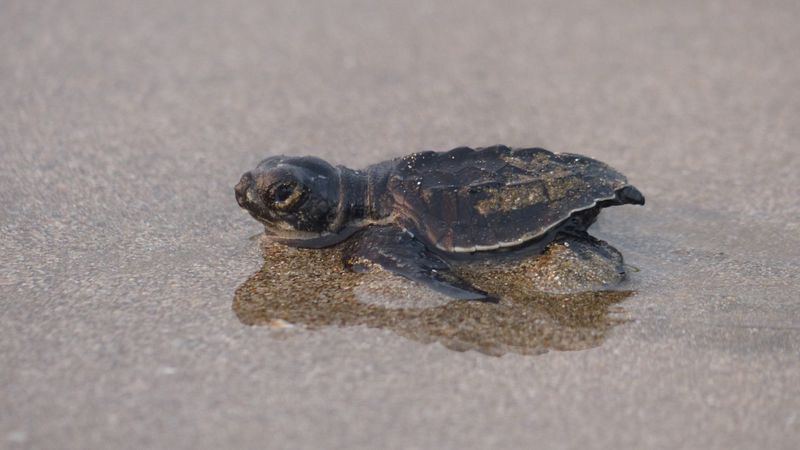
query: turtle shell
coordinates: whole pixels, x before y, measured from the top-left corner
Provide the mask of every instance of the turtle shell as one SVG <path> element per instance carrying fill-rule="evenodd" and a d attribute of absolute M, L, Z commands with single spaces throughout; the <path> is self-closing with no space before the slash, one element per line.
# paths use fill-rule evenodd
<path fill-rule="evenodd" d="M 446 152 L 422 152 L 399 158 L 387 185 L 393 200 L 395 214 L 399 223 L 418 238 L 445 252 L 462 253 L 510 248 L 537 241 L 577 213 L 612 204 L 644 202 L 642 196 L 632 187 L 634 198 L 619 199 L 619 192 L 629 185 L 624 176 L 604 163 L 581 155 L 563 153 L 558 154 L 539 148 L 512 149 L 504 145 L 478 149 L 462 147 Z"/>

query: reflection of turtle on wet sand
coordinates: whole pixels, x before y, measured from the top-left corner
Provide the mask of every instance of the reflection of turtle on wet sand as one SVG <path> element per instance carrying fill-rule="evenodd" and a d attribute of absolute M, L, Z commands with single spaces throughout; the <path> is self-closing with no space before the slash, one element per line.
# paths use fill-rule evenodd
<path fill-rule="evenodd" d="M 457 276 L 452 264 L 492 261 L 518 255 L 538 254 L 557 239 L 578 240 L 619 261 L 621 257 L 613 248 L 589 236 L 586 230 L 595 220 L 601 209 L 613 205 L 644 204 L 644 196 L 618 172 L 602 162 L 576 154 L 557 154 L 538 148 L 511 149 L 502 145 L 480 149 L 459 148 L 446 152 L 421 152 L 373 165 L 363 170 L 353 170 L 342 166 L 334 167 L 319 158 L 276 156 L 265 159 L 253 170 L 244 174 L 235 189 L 237 202 L 265 226 L 266 234 L 275 241 L 298 247 L 322 248 L 347 240 L 344 255 L 346 264 L 366 260 L 456 298 L 465 299 L 483 299 L 487 294 Z"/>

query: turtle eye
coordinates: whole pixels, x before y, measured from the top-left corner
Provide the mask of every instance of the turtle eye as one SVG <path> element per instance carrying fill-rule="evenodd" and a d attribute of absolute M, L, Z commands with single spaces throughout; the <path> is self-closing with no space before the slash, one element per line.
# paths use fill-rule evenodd
<path fill-rule="evenodd" d="M 270 187 L 268 194 L 272 205 L 275 209 L 282 210 L 288 210 L 300 203 L 300 200 L 304 197 L 305 191 L 297 183 L 291 182 L 280 182 L 282 183 L 277 183 Z"/>

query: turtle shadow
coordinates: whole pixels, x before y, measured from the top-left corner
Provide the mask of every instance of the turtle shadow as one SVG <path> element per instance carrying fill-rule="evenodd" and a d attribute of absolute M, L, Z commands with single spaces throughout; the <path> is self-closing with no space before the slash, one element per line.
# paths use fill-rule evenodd
<path fill-rule="evenodd" d="M 268 326 L 275 329 L 296 328 L 316 329 L 329 326 L 362 326 L 387 329 L 407 338 L 424 343 L 438 342 L 450 349 L 458 351 L 474 350 L 490 355 L 501 355 L 507 353 L 540 354 L 550 350 L 578 350 L 596 347 L 602 343 L 610 329 L 627 321 L 619 303 L 634 292 L 605 290 L 567 294 L 551 294 L 518 288 L 522 283 L 531 286 L 531 280 L 521 280 L 516 270 L 462 272 L 462 276 L 496 295 L 499 300 L 496 304 L 471 301 L 453 301 L 428 289 L 379 269 L 358 273 L 347 270 L 342 263 L 341 253 L 336 247 L 322 250 L 308 250 L 292 248 L 262 241 L 265 262 L 261 270 L 255 273 L 235 291 L 232 308 L 242 324 Z"/>

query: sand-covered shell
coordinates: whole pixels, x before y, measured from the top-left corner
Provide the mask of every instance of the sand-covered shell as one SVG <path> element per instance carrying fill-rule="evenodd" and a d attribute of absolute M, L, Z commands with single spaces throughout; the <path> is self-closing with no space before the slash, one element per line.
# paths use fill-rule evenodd
<path fill-rule="evenodd" d="M 617 171 L 604 163 L 581 155 L 551 152 L 540 148 L 510 148 L 503 145 L 479 149 L 457 148 L 447 152 L 419 152 L 399 159 L 387 185 L 400 223 L 416 237 L 444 252 L 462 253 L 518 247 L 539 239 L 577 214 L 613 204 L 643 203 L 643 196 Z"/>

